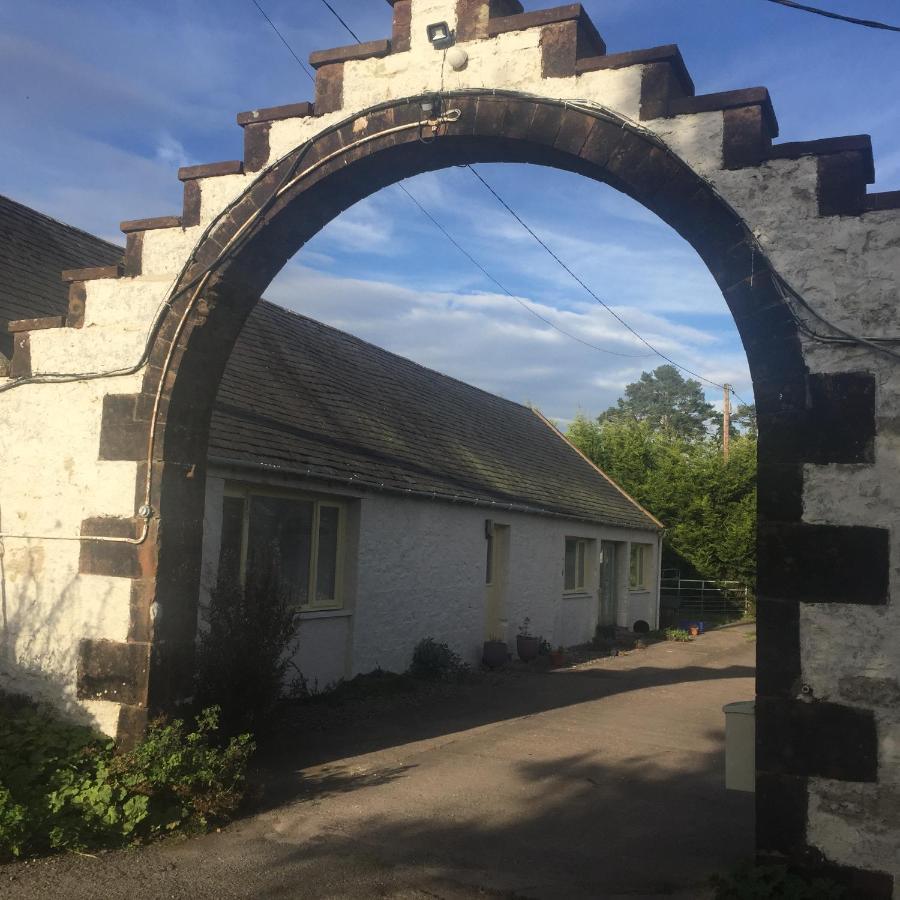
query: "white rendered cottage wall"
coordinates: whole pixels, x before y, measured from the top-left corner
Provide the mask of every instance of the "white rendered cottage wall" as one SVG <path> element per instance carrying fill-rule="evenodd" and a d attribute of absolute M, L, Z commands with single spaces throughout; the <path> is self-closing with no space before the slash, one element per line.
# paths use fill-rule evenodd
<path fill-rule="evenodd" d="M 509 571 L 506 608 L 506 638 L 513 652 L 518 628 L 528 616 L 532 633 L 545 637 L 553 645 L 571 646 L 592 640 L 599 615 L 599 554 L 594 552 L 585 592 L 565 593 L 563 579 L 565 537 L 577 537 L 595 541 L 621 541 L 620 559 L 627 561 L 630 541 L 651 545 L 647 590 L 629 592 L 627 564 L 618 566 L 618 623 L 630 628 L 638 618 L 656 624 L 658 607 L 658 538 L 656 532 L 596 525 L 548 517 L 381 494 L 338 494 L 334 496 L 358 499 L 358 508 L 351 512 L 344 558 L 345 606 L 339 611 L 302 613 L 295 662 L 311 686 L 321 688 L 340 679 L 380 668 L 400 672 L 408 668 L 416 642 L 428 636 L 447 643 L 470 665 L 480 664 L 486 617 L 486 557 L 485 518 L 509 527 Z M 217 576 L 224 478 L 212 475 L 207 480 L 201 607 L 206 605 Z M 321 496 L 331 493 L 327 487 L 304 482 L 301 489 Z"/>

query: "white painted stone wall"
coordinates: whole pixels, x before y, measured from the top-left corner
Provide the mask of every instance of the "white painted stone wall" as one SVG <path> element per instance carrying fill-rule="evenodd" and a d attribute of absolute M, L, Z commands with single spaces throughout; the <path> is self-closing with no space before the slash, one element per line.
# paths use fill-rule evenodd
<path fill-rule="evenodd" d="M 656 532 L 602 526 L 523 513 L 505 513 L 467 505 L 368 493 L 358 494 L 359 514 L 353 517 L 347 543 L 359 549 L 344 555 L 350 585 L 343 611 L 303 613 L 299 632 L 300 644 L 295 661 L 311 685 L 325 686 L 339 679 L 378 668 L 402 672 L 408 667 L 415 644 L 426 636 L 448 644 L 470 664 L 479 664 L 485 635 L 486 597 L 485 572 L 486 559 L 485 518 L 510 528 L 509 571 L 506 611 L 506 638 L 513 653 L 519 626 L 529 616 L 531 633 L 540 634 L 555 646 L 585 643 L 593 637 L 599 614 L 600 554 L 595 553 L 585 593 L 568 594 L 563 591 L 564 544 L 566 536 L 590 539 L 622 542 L 619 556 L 627 561 L 618 568 L 619 623 L 628 628 L 639 618 L 657 624 L 658 592 L 658 541 Z M 207 511 L 204 522 L 203 596 L 216 581 L 221 526 L 221 499 L 225 482 L 219 473 L 207 478 Z M 651 589 L 633 593 L 627 590 L 629 541 L 653 545 L 649 566 Z M 304 481 L 302 491 L 329 494 L 329 488 Z"/>

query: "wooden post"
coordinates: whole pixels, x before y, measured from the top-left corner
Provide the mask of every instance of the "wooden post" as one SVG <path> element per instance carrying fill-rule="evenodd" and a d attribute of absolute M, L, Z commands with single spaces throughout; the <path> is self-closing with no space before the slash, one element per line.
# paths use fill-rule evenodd
<path fill-rule="evenodd" d="M 730 433 L 731 411 L 731 386 L 727 384 L 724 385 L 723 421 L 723 452 L 724 460 L 727 462 L 729 458 L 730 448 Z"/>

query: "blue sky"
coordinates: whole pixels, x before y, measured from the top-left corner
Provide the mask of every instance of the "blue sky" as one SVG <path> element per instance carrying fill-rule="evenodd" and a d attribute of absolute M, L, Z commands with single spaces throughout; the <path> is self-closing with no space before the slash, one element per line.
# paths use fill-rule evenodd
<path fill-rule="evenodd" d="M 180 211 L 179 165 L 240 158 L 243 143 L 233 117 L 241 110 L 309 99 L 311 83 L 249 0 L 81 0 L 77 3 L 30 0 L 0 5 L 0 115 L 5 126 L 0 148 L 0 191 L 60 219 L 121 243 L 118 221 Z M 488 280 L 440 236 L 397 188 L 388 188 L 342 215 L 302 249 L 266 292 L 269 298 L 510 399 L 532 402 L 563 423 L 579 409 L 594 415 L 613 402 L 625 384 L 660 363 L 563 273 L 464 170 L 452 169 L 411 179 L 406 185 L 499 280 L 558 326 L 625 356 L 605 355 L 571 342 L 532 317 Z M 873 135 L 879 191 L 900 189 L 899 35 L 846 25 L 754 0 L 587 0 L 585 5 L 612 52 L 678 42 L 700 93 L 763 85 L 771 90 L 784 141 L 860 133 Z M 665 353 L 716 381 L 731 381 L 744 398 L 751 392 L 745 357 L 723 299 L 694 251 L 655 217 L 611 189 L 572 174 L 525 166 L 489 165 L 480 170 L 591 287 Z M 260 0 L 299 55 L 350 41 L 319 0 Z M 331 0 L 363 40 L 388 36 L 391 9 L 377 0 Z M 830 10 L 900 23 L 897 0 L 821 0 Z M 526 10 L 553 4 L 525 0 Z"/>

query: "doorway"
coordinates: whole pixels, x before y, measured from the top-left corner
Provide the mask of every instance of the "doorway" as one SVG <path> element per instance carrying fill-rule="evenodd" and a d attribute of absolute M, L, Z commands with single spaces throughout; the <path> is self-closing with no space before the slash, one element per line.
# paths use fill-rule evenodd
<path fill-rule="evenodd" d="M 487 519 L 485 525 L 486 547 L 486 605 L 485 640 L 497 638 L 505 641 L 507 637 L 508 622 L 507 615 L 507 595 L 509 568 L 509 551 L 510 529 L 508 525 L 497 524 Z"/>
<path fill-rule="evenodd" d="M 600 563 L 599 618 L 599 625 L 604 626 L 616 626 L 618 615 L 618 601 L 616 589 L 616 542 L 610 541 L 601 541 L 600 552 L 601 556 Z"/>

